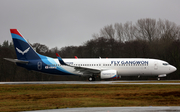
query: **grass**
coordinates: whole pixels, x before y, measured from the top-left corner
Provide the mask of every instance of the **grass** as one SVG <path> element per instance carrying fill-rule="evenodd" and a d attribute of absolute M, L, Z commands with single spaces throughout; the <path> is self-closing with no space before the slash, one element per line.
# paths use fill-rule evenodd
<path fill-rule="evenodd" d="M 39 84 L 37 85 L 0 85 L 0 111 L 22 111 L 31 110 L 54 109 L 60 108 L 85 107 L 100 107 L 133 106 L 180 106 L 180 85 L 70 85 L 60 84 L 56 85 L 52 84 L 52 85 Z"/>

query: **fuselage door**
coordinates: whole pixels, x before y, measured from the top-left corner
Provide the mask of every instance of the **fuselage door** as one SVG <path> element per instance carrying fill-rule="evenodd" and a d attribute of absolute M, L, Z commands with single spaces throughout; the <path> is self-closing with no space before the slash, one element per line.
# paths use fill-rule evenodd
<path fill-rule="evenodd" d="M 154 63 L 154 70 L 158 70 L 158 62 L 156 60 Z"/>

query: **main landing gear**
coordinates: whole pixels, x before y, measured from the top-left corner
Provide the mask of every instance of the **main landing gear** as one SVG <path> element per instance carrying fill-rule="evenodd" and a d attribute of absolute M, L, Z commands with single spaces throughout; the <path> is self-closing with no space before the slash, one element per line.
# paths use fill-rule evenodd
<path fill-rule="evenodd" d="M 87 79 L 90 81 L 95 81 L 95 77 L 93 76 L 91 76 Z"/>

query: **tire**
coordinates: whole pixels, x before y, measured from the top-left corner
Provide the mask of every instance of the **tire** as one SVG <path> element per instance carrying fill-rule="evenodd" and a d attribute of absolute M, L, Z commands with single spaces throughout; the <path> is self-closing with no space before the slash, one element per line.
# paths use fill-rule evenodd
<path fill-rule="evenodd" d="M 90 81 L 95 81 L 95 77 L 91 76 L 87 79 Z"/>

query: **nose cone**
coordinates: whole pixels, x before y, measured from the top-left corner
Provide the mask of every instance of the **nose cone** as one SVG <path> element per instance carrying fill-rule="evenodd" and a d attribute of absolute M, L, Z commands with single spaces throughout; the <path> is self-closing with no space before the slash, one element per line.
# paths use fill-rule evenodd
<path fill-rule="evenodd" d="M 171 65 L 169 69 L 171 73 L 172 72 L 173 72 L 177 70 L 177 68 Z"/>

